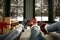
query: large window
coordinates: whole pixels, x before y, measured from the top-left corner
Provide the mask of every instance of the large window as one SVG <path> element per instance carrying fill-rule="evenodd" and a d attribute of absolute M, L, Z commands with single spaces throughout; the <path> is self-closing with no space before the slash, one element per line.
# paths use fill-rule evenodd
<path fill-rule="evenodd" d="M 0 0 L 0 17 L 4 16 L 3 10 L 4 8 L 4 4 L 3 0 Z"/>
<path fill-rule="evenodd" d="M 24 4 L 23 0 L 11 0 L 11 10 L 10 11 L 12 20 L 13 19 L 17 19 L 19 21 L 23 21 L 23 12 L 24 14 L 23 7 L 24 9 L 23 5 L 24 7 L 23 2 Z"/>
<path fill-rule="evenodd" d="M 38 21 L 48 21 L 48 0 L 35 0 L 35 16 Z M 60 21 L 60 0 L 54 0 L 54 5 L 53 9 L 54 13 L 53 16 L 54 14 L 54 21 Z"/>
<path fill-rule="evenodd" d="M 48 4 L 47 0 L 35 0 L 35 16 L 38 22 L 39 21 L 48 21 Z"/>

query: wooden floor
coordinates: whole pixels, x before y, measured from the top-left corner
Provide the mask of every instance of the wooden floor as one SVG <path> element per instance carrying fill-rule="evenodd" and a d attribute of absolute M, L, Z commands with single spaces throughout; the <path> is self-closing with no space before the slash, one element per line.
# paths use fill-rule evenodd
<path fill-rule="evenodd" d="M 23 31 L 25 32 L 22 32 L 20 39 L 21 40 L 29 40 L 30 36 L 30 33 L 31 31 L 29 27 L 28 28 Z"/>
<path fill-rule="evenodd" d="M 60 40 L 60 33 L 54 33 L 56 32 L 44 35 L 41 31 L 43 37 L 47 40 Z M 25 29 L 24 33 L 23 31 L 19 40 L 29 40 L 30 35 L 31 31 L 29 27 L 26 29 Z"/>

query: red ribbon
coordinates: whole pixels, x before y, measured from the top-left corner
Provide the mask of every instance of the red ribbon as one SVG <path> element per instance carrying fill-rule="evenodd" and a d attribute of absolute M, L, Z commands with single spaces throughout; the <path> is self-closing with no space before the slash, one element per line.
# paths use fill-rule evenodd
<path fill-rule="evenodd" d="M 3 21 L 1 22 L 0 22 L 1 34 L 3 34 L 3 28 L 7 28 L 7 25 L 11 25 L 9 24 L 5 22 L 4 23 L 5 17 L 3 17 Z"/>

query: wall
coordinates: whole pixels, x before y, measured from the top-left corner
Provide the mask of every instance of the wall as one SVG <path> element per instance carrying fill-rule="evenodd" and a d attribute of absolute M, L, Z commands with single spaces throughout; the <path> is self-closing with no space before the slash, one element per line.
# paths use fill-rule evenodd
<path fill-rule="evenodd" d="M 26 19 L 30 19 L 33 18 L 33 0 L 25 0 L 25 15 Z"/>

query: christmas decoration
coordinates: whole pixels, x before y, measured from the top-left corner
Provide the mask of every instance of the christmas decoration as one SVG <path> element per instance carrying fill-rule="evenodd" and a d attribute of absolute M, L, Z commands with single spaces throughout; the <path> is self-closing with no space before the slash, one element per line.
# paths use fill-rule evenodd
<path fill-rule="evenodd" d="M 1 34 L 3 34 L 3 28 L 7 28 L 7 25 L 11 25 L 9 24 L 5 22 L 4 23 L 5 18 L 4 16 L 2 22 L 0 22 L 0 24 Z"/>

